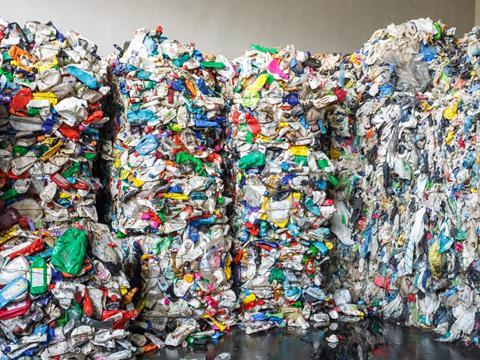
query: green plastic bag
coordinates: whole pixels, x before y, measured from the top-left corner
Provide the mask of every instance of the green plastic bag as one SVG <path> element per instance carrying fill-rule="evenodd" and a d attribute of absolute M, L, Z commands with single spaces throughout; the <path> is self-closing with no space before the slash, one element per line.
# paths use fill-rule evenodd
<path fill-rule="evenodd" d="M 64 234 L 57 239 L 53 251 L 51 262 L 56 269 L 74 276 L 78 274 L 81 270 L 86 251 L 86 242 L 87 236 L 85 231 L 74 228 L 70 228 L 64 232 Z"/>
<path fill-rule="evenodd" d="M 260 167 L 265 165 L 265 156 L 262 152 L 256 151 L 244 156 L 240 159 L 238 163 L 238 167 L 243 170 L 245 170 L 248 168 L 256 167 Z"/>
<path fill-rule="evenodd" d="M 272 269 L 270 274 L 269 277 L 269 281 L 270 285 L 274 281 L 276 280 L 279 284 L 283 284 L 285 282 L 286 278 L 282 270 L 283 269 L 275 268 L 273 269 Z"/>
<path fill-rule="evenodd" d="M 258 50 L 256 51 L 267 53 L 274 54 L 278 53 L 278 50 L 276 48 L 261 46 L 263 45 L 253 44 L 251 46 L 252 51 L 253 50 Z"/>
<path fill-rule="evenodd" d="M 184 151 L 183 151 L 176 154 L 176 158 L 175 161 L 179 164 L 192 164 L 194 167 L 194 171 L 201 176 L 205 176 L 206 174 L 205 170 L 204 170 L 202 161 L 200 159 L 196 158 L 188 153 Z"/>

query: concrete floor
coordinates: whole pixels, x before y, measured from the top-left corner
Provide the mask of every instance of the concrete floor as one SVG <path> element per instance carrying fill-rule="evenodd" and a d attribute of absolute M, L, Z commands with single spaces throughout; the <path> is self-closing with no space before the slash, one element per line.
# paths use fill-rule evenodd
<path fill-rule="evenodd" d="M 258 359 L 275 360 L 299 360 L 303 359 L 324 360 L 364 359 L 385 360 L 389 359 L 408 360 L 420 359 L 424 360 L 461 359 L 480 359 L 480 350 L 468 349 L 460 345 L 450 344 L 445 344 L 434 341 L 435 336 L 429 332 L 370 321 L 365 321 L 360 323 L 348 324 L 339 324 L 338 330 L 334 331 L 317 329 L 305 331 L 279 329 L 259 334 L 247 335 L 237 329 L 226 335 L 217 343 L 195 348 L 166 348 L 154 354 L 148 354 L 143 358 L 172 360 L 181 359 L 254 360 Z M 335 349 L 328 345 L 324 338 L 332 333 L 336 333 L 340 340 Z"/>

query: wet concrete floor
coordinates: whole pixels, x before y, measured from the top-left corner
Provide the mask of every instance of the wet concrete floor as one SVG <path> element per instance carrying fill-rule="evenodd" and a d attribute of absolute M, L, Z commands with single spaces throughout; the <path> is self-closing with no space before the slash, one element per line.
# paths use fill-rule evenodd
<path fill-rule="evenodd" d="M 259 334 L 247 335 L 236 329 L 215 344 L 211 343 L 193 348 L 166 348 L 154 354 L 149 354 L 144 358 L 172 360 L 181 359 L 254 360 L 258 359 L 275 360 L 301 360 L 305 359 L 322 360 L 337 360 L 362 359 L 385 360 L 390 359 L 407 360 L 480 359 L 480 350 L 469 349 L 457 344 L 446 344 L 435 341 L 436 336 L 430 332 L 383 323 L 369 320 L 358 323 L 348 324 L 339 324 L 337 331 L 317 329 L 305 331 L 279 329 Z M 325 337 L 333 333 L 337 334 L 339 341 L 334 348 L 325 341 Z"/>

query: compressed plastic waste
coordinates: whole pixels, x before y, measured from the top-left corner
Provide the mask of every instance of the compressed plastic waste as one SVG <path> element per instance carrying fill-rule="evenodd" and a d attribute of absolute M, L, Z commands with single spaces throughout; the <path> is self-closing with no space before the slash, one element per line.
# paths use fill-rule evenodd
<path fill-rule="evenodd" d="M 452 225 L 438 232 L 439 242 L 430 241 L 434 231 L 426 237 L 421 219 L 430 214 L 433 196 L 424 192 L 431 184 L 419 170 L 433 161 L 418 153 L 428 144 L 438 142 L 433 134 L 444 134 L 445 120 L 452 121 L 464 107 L 459 97 L 460 85 L 464 86 L 467 99 L 475 87 L 466 85 L 465 60 L 475 65 L 474 31 L 457 43 L 452 31 L 425 18 L 377 31 L 359 51 L 349 55 L 328 54 L 312 56 L 307 52 L 254 45 L 245 55 L 230 62 L 223 58 L 201 63 L 200 67 L 214 67 L 215 91 L 232 105 L 227 110 L 226 169 L 218 173 L 218 178 L 227 177 L 226 192 L 234 195 L 233 232 L 235 236 L 233 255 L 235 286 L 240 288 L 236 311 L 247 334 L 285 325 L 308 327 L 310 319 L 316 326 L 324 326 L 340 317 L 356 322 L 367 313 L 375 313 L 407 324 L 434 327 L 449 341 L 463 337 L 469 343 L 478 342 L 475 322 L 476 302 L 469 279 L 461 276 L 446 282 L 449 296 L 460 292 L 467 298 L 462 305 L 448 303 L 436 285 L 424 282 L 432 275 L 438 279 L 445 266 L 444 252 L 454 250 L 459 254 L 464 248 L 445 234 Z M 176 79 L 199 72 L 185 49 L 172 56 L 172 51 L 182 45 L 160 37 L 157 31 L 137 35 L 128 62 L 143 66 L 125 69 L 126 55 L 114 67 L 118 77 L 117 86 L 123 106 L 120 127 L 128 136 L 136 131 L 136 137 L 119 138 L 123 148 L 116 148 L 116 174 L 113 195 L 128 201 L 117 203 L 113 217 L 119 236 L 132 235 L 127 242 L 136 246 L 137 258 L 146 253 L 151 254 L 167 224 L 144 212 L 160 208 L 149 198 L 154 192 L 142 194 L 145 184 L 136 178 L 147 170 L 141 161 L 158 151 L 159 136 L 151 136 L 149 122 L 158 120 L 157 98 L 130 99 L 131 94 L 154 92 L 158 64 L 170 60 L 169 67 L 180 73 Z M 432 146 L 439 165 L 452 161 L 451 170 L 461 165 L 476 176 L 475 157 L 469 154 L 469 162 L 452 158 L 455 127 L 472 128 L 476 110 L 470 110 L 465 124 L 453 121 L 446 135 L 446 149 L 438 152 Z M 459 234 L 477 234 L 469 241 L 473 250 L 478 234 L 471 210 L 477 196 L 475 188 L 456 187 L 454 191 L 464 190 L 468 208 L 462 221 L 470 222 L 471 232 L 462 230 Z M 179 164 L 187 157 L 194 172 L 202 170 L 198 159 L 183 154 L 174 160 Z M 461 149 L 476 147 L 476 137 L 460 138 Z M 429 240 L 428 251 L 416 253 L 416 246 L 424 239 Z M 145 134 L 128 126 L 143 120 Z M 476 258 L 472 249 L 467 267 L 475 270 Z M 156 44 L 166 42 L 163 54 L 159 62 Z M 452 207 L 452 189 L 449 180 L 446 202 Z M 184 90 L 171 80 L 169 88 Z M 168 341 L 171 346 L 181 344 L 175 338 Z M 426 172 L 435 179 L 439 170 Z M 168 318 L 181 317 L 174 311 Z M 180 328 L 192 329 L 180 321 Z M 189 86 L 187 96 L 195 97 Z M 464 183 L 467 175 L 464 170 L 461 174 Z M 413 179 L 422 178 L 419 186 Z M 478 108 L 474 100 L 470 108 Z M 454 72 L 453 65 L 462 68 Z"/>
<path fill-rule="evenodd" d="M 5 189 L 0 198 L 12 214 L 16 210 L 19 217 L 28 217 L 37 225 L 46 226 L 51 223 L 70 222 L 80 218 L 96 221 L 95 194 L 100 186 L 99 181 L 92 177 L 92 163 L 96 155 L 96 147 L 99 141 L 99 129 L 108 119 L 103 113 L 100 101 L 110 89 L 105 83 L 106 65 L 95 54 L 96 48 L 94 44 L 73 32 L 62 34 L 52 26 L 29 21 L 23 30 L 16 24 L 4 24 L 4 36 L 2 40 L 2 102 L 0 108 L 3 139 L 2 144 L 2 177 Z M 95 88 L 85 84 L 87 75 L 95 80 Z M 70 76 L 68 69 L 76 69 L 75 76 Z M 79 77 L 80 72 L 86 76 Z"/>
<path fill-rule="evenodd" d="M 480 27 L 459 39 L 443 23 L 419 19 L 377 30 L 361 49 L 351 54 L 314 55 L 291 47 L 273 48 L 256 45 L 234 60 L 202 53 L 192 45 L 165 38 L 162 28 L 137 31 L 132 40 L 106 61 L 97 56 L 95 44 L 74 32 L 61 33 L 50 23 L 27 22 L 24 27 L 0 20 L 0 354 L 6 358 L 87 356 L 97 358 L 125 359 L 167 346 L 195 346 L 218 340 L 237 320 L 248 335 L 277 327 L 324 328 L 329 349 L 343 346 L 342 326 L 372 314 L 408 325 L 433 329 L 444 342 L 461 340 L 470 345 L 480 345 L 479 175 L 479 85 Z M 110 83 L 114 89 L 113 123 L 106 114 Z M 98 223 L 97 209 L 110 226 Z M 103 183 L 92 174 L 103 173 Z"/>
<path fill-rule="evenodd" d="M 124 298 L 131 288 L 121 268 L 126 256 L 119 241 L 111 237 L 110 229 L 106 225 L 97 223 L 95 200 L 96 192 L 101 186 L 99 180 L 93 177 L 93 162 L 97 154 L 102 124 L 109 120 L 104 114 L 101 101 L 110 90 L 106 81 L 107 63 L 98 57 L 95 44 L 74 32 L 61 33 L 50 23 L 27 22 L 23 28 L 15 23 L 7 23 L 2 20 L 0 26 L 0 188 L 0 352 L 2 359 L 26 357 L 85 357 L 100 358 L 106 353 L 113 359 L 131 358 L 139 350 L 128 341 L 125 328 L 128 321 L 136 317 L 136 310 Z"/>
<path fill-rule="evenodd" d="M 232 103 L 228 116 L 228 149 L 233 171 L 231 183 L 235 186 L 233 229 L 236 235 L 234 249 L 235 285 L 240 287 L 238 316 L 247 333 L 254 333 L 274 327 L 290 326 L 308 328 L 310 319 L 320 310 L 327 300 L 327 281 L 326 265 L 335 247 L 328 222 L 335 210 L 332 190 L 337 184 L 334 167 L 322 149 L 328 149 L 328 133 L 323 119 L 327 107 L 343 100 L 343 90 L 331 87 L 329 82 L 317 72 L 321 60 L 307 52 L 295 50 L 293 46 L 282 48 L 269 48 L 253 45 L 251 50 L 231 62 L 234 69 Z"/>
<path fill-rule="evenodd" d="M 372 312 L 404 324 L 431 328 L 441 335 L 440 341 L 462 340 L 468 344 L 480 344 L 478 315 L 480 303 L 478 291 L 479 181 L 478 132 L 478 27 L 459 40 L 454 37 L 454 29 L 447 29 L 442 23 L 420 18 L 397 26 L 391 25 L 374 33 L 369 41 L 357 52 L 337 63 L 336 79 L 347 93 L 347 100 L 330 114 L 329 123 L 332 130 L 332 160 L 340 173 L 337 200 L 337 212 L 333 219 L 332 230 L 344 244 L 339 250 L 348 263 L 343 266 L 338 286 L 350 289 L 354 298 L 364 300 Z"/>
<path fill-rule="evenodd" d="M 222 58 L 203 54 L 191 44 L 183 44 L 165 37 L 161 26 L 153 30 L 137 30 L 131 42 L 109 61 L 115 84 L 115 93 L 118 109 L 115 120 L 116 136 L 113 142 L 111 191 L 113 203 L 112 224 L 117 236 L 129 250 L 130 275 L 141 290 L 132 298 L 140 312 L 140 318 L 158 326 L 158 331 L 165 330 L 169 335 L 163 339 L 168 346 L 177 346 L 186 341 L 195 342 L 194 333 L 215 330 L 207 335 L 214 337 L 227 330 L 234 319 L 230 312 L 237 297 L 231 289 L 231 237 L 226 209 L 231 200 L 225 195 L 224 178 L 224 162 L 222 153 L 225 129 L 225 101 L 217 84 L 224 65 Z"/>

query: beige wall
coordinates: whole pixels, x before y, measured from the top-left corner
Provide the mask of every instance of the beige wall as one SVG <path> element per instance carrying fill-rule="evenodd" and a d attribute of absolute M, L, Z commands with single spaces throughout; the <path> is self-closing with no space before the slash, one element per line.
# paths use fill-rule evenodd
<path fill-rule="evenodd" d="M 294 43 L 299 48 L 315 51 L 349 51 L 359 48 L 372 32 L 392 22 L 398 23 L 413 18 L 423 17 L 440 18 L 446 23 L 457 28 L 457 34 L 462 34 L 473 26 L 479 12 L 474 0 L 274 0 L 51 0 L 3 0 L 9 4 L 2 7 L 1 16 L 7 20 L 21 22 L 31 19 L 46 21 L 51 20 L 62 29 L 76 29 L 98 43 L 104 55 L 113 50 L 112 43 L 119 43 L 130 38 L 133 31 L 140 26 L 151 27 L 160 24 L 164 26 L 166 35 L 184 41 L 194 41 L 201 50 L 225 54 L 230 57 L 241 54 L 252 42 L 272 46 Z"/>
<path fill-rule="evenodd" d="M 480 25 L 480 0 L 476 0 L 475 3 L 475 25 Z"/>

